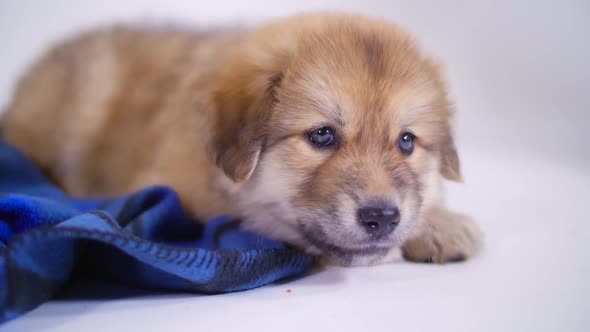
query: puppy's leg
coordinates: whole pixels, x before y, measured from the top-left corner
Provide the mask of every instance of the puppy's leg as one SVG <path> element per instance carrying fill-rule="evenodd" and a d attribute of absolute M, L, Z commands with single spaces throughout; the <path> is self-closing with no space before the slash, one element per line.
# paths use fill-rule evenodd
<path fill-rule="evenodd" d="M 434 207 L 429 209 L 425 212 L 424 219 L 419 230 L 416 235 L 405 243 L 402 248 L 403 257 L 409 261 L 442 263 L 460 261 L 465 260 L 473 256 L 481 246 L 483 238 L 483 234 L 479 228 L 470 217 L 450 211 L 443 207 Z"/>

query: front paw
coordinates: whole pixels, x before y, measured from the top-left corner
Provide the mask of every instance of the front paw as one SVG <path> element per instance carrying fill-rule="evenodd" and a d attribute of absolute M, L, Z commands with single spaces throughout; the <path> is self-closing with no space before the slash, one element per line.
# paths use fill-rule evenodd
<path fill-rule="evenodd" d="M 417 235 L 406 242 L 402 247 L 403 257 L 407 260 L 416 262 L 439 263 L 462 261 L 472 257 L 478 250 L 481 246 L 483 235 L 481 231 L 471 218 L 465 215 L 449 211 L 443 208 L 435 208 L 428 211 L 425 215 L 425 219 Z"/>

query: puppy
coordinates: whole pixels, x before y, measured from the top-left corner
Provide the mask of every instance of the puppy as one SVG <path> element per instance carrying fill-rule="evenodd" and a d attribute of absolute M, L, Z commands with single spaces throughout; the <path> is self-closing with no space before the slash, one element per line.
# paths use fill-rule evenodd
<path fill-rule="evenodd" d="M 122 27 L 96 31 L 65 42 L 50 50 L 21 80 L 3 120 L 6 139 L 24 151 L 70 194 L 82 196 L 115 196 L 160 183 L 176 188 L 187 211 L 201 221 L 226 213 L 241 218 L 245 227 L 345 266 L 381 263 L 398 247 L 408 260 L 440 263 L 466 259 L 477 252 L 482 234 L 469 217 L 446 210 L 441 195 L 441 178 L 461 182 L 459 161 L 450 128 L 452 111 L 438 65 L 418 48 L 413 38 L 399 28 L 381 20 L 352 15 L 330 14 L 307 14 L 275 21 L 249 31 L 194 32 Z"/>

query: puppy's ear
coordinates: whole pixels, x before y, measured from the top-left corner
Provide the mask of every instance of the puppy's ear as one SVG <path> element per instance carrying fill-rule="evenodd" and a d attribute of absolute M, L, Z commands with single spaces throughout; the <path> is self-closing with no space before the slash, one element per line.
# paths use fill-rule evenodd
<path fill-rule="evenodd" d="M 447 98 L 446 85 L 443 79 L 445 75 L 444 68 L 438 60 L 429 57 L 425 60 L 431 67 L 436 75 L 436 82 L 439 91 L 444 91 L 443 98 L 439 101 L 439 105 L 445 105 L 439 114 L 442 116 L 439 123 L 443 123 L 438 140 L 438 144 L 437 149 L 439 154 L 440 166 L 440 172 L 442 176 L 448 180 L 459 182 L 463 182 L 460 166 L 459 158 L 456 149 L 450 124 L 450 120 L 454 112 L 451 105 L 452 105 Z"/>
<path fill-rule="evenodd" d="M 295 50 L 297 37 L 292 34 L 289 25 L 274 23 L 260 29 L 243 41 L 226 60 L 222 70 L 216 80 L 217 84 L 213 91 L 214 122 L 211 152 L 217 165 L 232 179 L 237 182 L 247 180 L 255 170 L 264 147 L 273 105 L 278 102 L 277 93 Z"/>
<path fill-rule="evenodd" d="M 460 167 L 460 163 L 458 155 L 455 147 L 454 140 L 449 127 L 444 128 L 445 134 L 443 135 L 438 149 L 440 157 L 440 172 L 446 179 L 457 182 L 463 182 Z"/>
<path fill-rule="evenodd" d="M 277 71 L 266 71 L 247 63 L 239 61 L 233 61 L 221 77 L 219 87 L 213 92 L 213 99 L 215 111 L 215 120 L 212 150 L 215 161 L 228 177 L 237 182 L 245 181 L 250 177 L 256 167 L 265 143 L 267 128 L 273 104 L 276 102 L 276 89 L 280 85 L 282 77 L 281 73 Z"/>

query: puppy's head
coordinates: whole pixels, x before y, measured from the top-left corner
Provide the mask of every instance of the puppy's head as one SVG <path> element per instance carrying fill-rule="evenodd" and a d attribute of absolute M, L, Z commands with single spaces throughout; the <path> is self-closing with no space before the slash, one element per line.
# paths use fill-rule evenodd
<path fill-rule="evenodd" d="M 452 180 L 460 180 L 459 164 L 449 127 L 450 109 L 444 86 L 436 65 L 419 51 L 411 38 L 398 28 L 384 22 L 360 17 L 333 15 L 308 15 L 281 21 L 262 28 L 247 39 L 226 65 L 214 97 L 217 119 L 213 144 L 217 163 L 236 184 L 232 203 L 246 225 L 257 232 L 288 242 L 314 253 L 327 256 L 343 264 L 370 264 L 385 255 L 391 247 L 400 245 L 411 236 L 419 222 L 423 207 L 437 199 L 440 175 Z"/>

